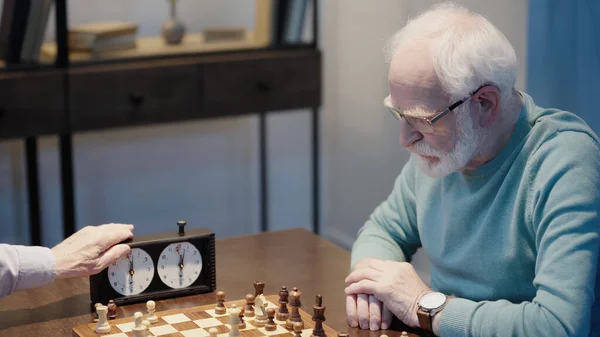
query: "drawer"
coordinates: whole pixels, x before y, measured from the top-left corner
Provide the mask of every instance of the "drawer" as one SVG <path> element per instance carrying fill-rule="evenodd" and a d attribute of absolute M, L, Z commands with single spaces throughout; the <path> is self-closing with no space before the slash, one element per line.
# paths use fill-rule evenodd
<path fill-rule="evenodd" d="M 65 128 L 63 74 L 59 72 L 50 73 L 8 74 L 0 78 L 0 138 L 10 138 L 43 135 L 64 132 Z"/>
<path fill-rule="evenodd" d="M 182 120 L 199 116 L 201 111 L 200 97 L 197 82 L 199 67 L 194 64 L 145 68 L 137 68 L 130 66 L 116 66 L 88 71 L 80 70 L 72 72 L 70 76 L 70 102 L 72 127 L 74 131 L 89 130 L 110 127 L 134 125 Z"/>
<path fill-rule="evenodd" d="M 321 71 L 320 54 L 316 52 L 287 54 L 271 58 L 233 60 L 205 64 L 203 81 L 204 95 L 204 114 L 213 116 L 243 114 L 274 110 L 302 108 L 319 106 L 321 101 Z"/>

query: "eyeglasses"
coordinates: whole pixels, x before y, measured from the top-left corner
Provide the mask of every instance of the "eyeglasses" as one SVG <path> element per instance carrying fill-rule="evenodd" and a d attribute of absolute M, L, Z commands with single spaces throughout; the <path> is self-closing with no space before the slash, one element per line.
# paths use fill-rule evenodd
<path fill-rule="evenodd" d="M 384 105 L 389 109 L 392 114 L 396 119 L 401 120 L 403 117 L 409 125 L 414 129 L 420 132 L 420 133 L 427 134 L 435 132 L 433 124 L 442 118 L 447 114 L 451 112 L 470 99 L 471 99 L 474 94 L 487 85 L 483 85 L 474 91 L 466 98 L 458 101 L 449 106 L 448 108 L 438 113 L 433 116 L 427 117 L 422 117 L 410 116 L 392 106 L 390 96 L 386 97 L 384 101 Z"/>

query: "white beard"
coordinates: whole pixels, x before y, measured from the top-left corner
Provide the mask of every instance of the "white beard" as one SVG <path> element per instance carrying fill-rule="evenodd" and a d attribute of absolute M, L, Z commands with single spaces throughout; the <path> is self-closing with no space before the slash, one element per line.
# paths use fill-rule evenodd
<path fill-rule="evenodd" d="M 445 176 L 457 171 L 464 169 L 468 163 L 472 160 L 480 149 L 479 146 L 483 143 L 487 133 L 483 128 L 475 129 L 472 121 L 468 116 L 468 112 L 459 108 L 455 112 L 457 115 L 457 135 L 455 135 L 456 143 L 453 149 L 448 152 L 437 150 L 432 147 L 423 141 L 417 142 L 414 146 L 412 156 L 415 156 L 423 173 L 434 178 Z M 417 154 L 438 158 L 437 161 L 431 162 Z"/>

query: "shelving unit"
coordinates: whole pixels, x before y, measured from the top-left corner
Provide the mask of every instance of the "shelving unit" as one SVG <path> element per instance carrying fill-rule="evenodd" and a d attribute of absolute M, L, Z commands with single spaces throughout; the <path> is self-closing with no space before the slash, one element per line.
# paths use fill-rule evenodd
<path fill-rule="evenodd" d="M 37 149 L 37 136 L 58 134 L 60 159 L 63 213 L 63 236 L 67 237 L 76 231 L 75 217 L 72 137 L 76 132 L 180 121 L 248 115 L 259 115 L 259 132 L 261 230 L 268 230 L 266 119 L 269 112 L 303 108 L 309 108 L 311 114 L 313 231 L 319 234 L 319 108 L 321 104 L 321 54 L 318 48 L 318 1 L 313 0 L 313 43 L 288 46 L 261 46 L 253 48 L 227 48 L 220 50 L 190 50 L 179 46 L 180 50 L 166 53 L 148 53 L 128 54 L 122 57 L 98 60 L 83 60 L 69 54 L 67 32 L 67 0 L 55 0 L 56 24 L 56 57 L 53 64 L 9 66 L 0 75 L 0 139 L 24 138 L 25 142 L 31 241 L 32 245 L 41 245 L 42 229 L 40 214 Z M 229 94 L 233 91 L 239 93 L 235 100 L 231 100 Z M 169 82 L 167 89 L 160 84 Z"/>

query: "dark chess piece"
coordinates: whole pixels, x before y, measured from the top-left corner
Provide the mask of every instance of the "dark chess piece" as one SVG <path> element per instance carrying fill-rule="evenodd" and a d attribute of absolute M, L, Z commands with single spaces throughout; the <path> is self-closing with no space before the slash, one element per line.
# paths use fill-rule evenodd
<path fill-rule="evenodd" d="M 107 319 L 115 319 L 117 316 L 117 306 L 113 299 L 109 300 L 107 307 L 108 307 Z"/>
<path fill-rule="evenodd" d="M 245 297 L 246 303 L 246 307 L 244 311 L 244 316 L 249 317 L 254 317 L 255 315 L 254 307 L 255 301 L 255 296 L 251 294 L 247 294 Z"/>
<path fill-rule="evenodd" d="M 240 321 L 239 328 L 240 329 L 244 329 L 246 328 L 246 324 L 243 318 L 244 318 L 244 313 L 245 311 L 243 307 L 241 308 L 240 309 L 239 318 L 241 322 Z"/>
<path fill-rule="evenodd" d="M 265 281 L 257 280 L 258 281 L 254 281 L 255 294 L 253 295 L 256 297 L 261 294 L 264 294 Z"/>
<path fill-rule="evenodd" d="M 217 304 L 215 308 L 215 313 L 219 315 L 223 315 L 227 312 L 226 308 L 224 304 L 225 298 L 226 295 L 224 291 L 219 291 L 216 293 L 217 303 Z"/>
<path fill-rule="evenodd" d="M 267 310 L 268 322 L 266 323 L 265 328 L 266 331 L 275 331 L 277 327 L 277 326 L 274 320 L 275 316 L 275 309 L 271 308 L 270 308 L 268 309 Z"/>
<path fill-rule="evenodd" d="M 294 337 L 300 337 L 302 336 L 302 332 L 303 328 L 304 327 L 302 322 L 295 322 L 293 325 L 293 330 L 295 334 Z"/>
<path fill-rule="evenodd" d="M 286 322 L 286 328 L 293 331 L 295 322 L 299 322 L 303 326 L 303 322 L 301 317 L 299 313 L 299 309 L 301 308 L 301 303 L 300 299 L 301 293 L 296 286 L 294 287 L 292 292 L 289 295 L 289 299 L 290 297 L 289 303 L 291 310 L 289 317 Z"/>
<path fill-rule="evenodd" d="M 286 321 L 289 317 L 289 312 L 287 306 L 289 293 L 286 286 L 282 286 L 280 291 L 279 294 L 279 305 L 280 303 L 279 309 L 276 316 L 276 319 L 280 321 Z"/>
<path fill-rule="evenodd" d="M 312 319 L 315 323 L 315 325 L 311 337 L 326 337 L 326 334 L 323 328 L 323 322 L 326 320 L 324 316 L 324 312 L 326 307 L 322 305 L 322 297 L 319 293 L 316 296 L 316 302 L 313 306 L 314 313 Z"/>

